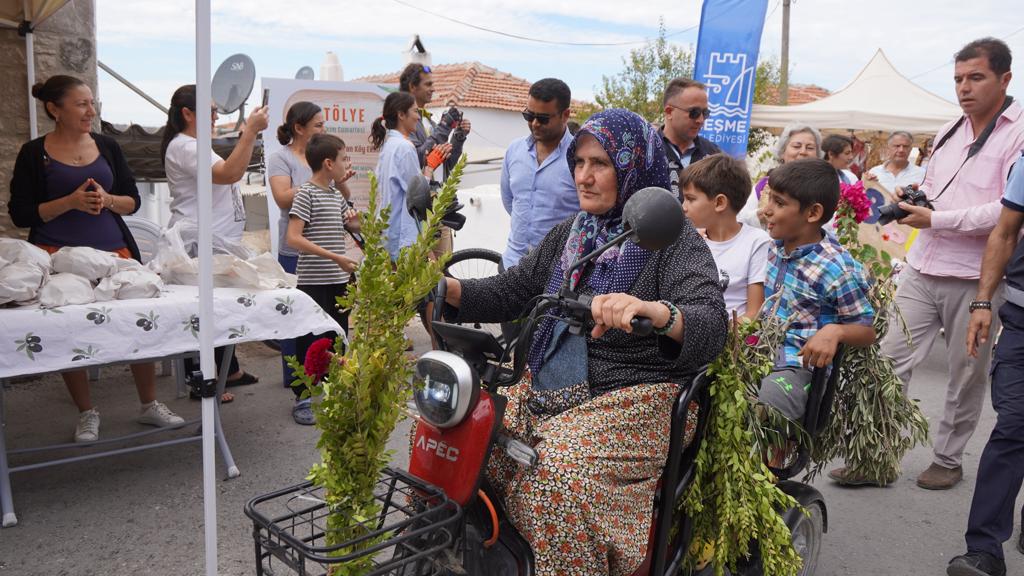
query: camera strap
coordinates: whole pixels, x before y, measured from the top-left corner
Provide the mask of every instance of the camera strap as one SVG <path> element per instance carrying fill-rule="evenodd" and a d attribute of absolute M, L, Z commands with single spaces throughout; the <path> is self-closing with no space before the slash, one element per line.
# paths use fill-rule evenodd
<path fill-rule="evenodd" d="M 970 146 L 967 156 L 950 179 L 937 195 L 930 199 L 931 203 L 935 201 L 945 193 L 950 186 L 956 179 L 959 173 L 966 163 L 980 151 L 991 135 L 999 119 L 1006 110 L 1014 101 L 1012 96 L 1007 95 L 1004 99 L 1003 103 L 999 110 L 982 132 Z M 948 141 L 965 122 L 967 116 L 961 116 L 951 129 L 937 142 L 933 149 L 932 155 Z"/>

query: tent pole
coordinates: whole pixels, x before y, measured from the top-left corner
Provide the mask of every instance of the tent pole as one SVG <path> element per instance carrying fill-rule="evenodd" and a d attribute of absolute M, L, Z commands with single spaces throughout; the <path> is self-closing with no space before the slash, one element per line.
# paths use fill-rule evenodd
<path fill-rule="evenodd" d="M 204 382 L 215 378 L 213 336 L 215 321 L 212 303 L 212 244 L 211 99 L 211 19 L 210 0 L 195 0 L 196 26 L 196 97 L 198 229 L 200 348 L 200 363 Z M 202 425 L 205 552 L 205 571 L 208 576 L 217 576 L 217 554 L 216 459 L 214 448 L 216 430 L 215 421 L 215 397 L 204 395 L 202 402 Z"/>
<path fill-rule="evenodd" d="M 36 139 L 38 135 L 37 108 L 32 92 L 32 88 L 35 83 L 34 44 L 34 36 L 30 24 L 26 29 L 25 37 L 26 53 L 27 85 L 28 103 L 30 140 Z"/>

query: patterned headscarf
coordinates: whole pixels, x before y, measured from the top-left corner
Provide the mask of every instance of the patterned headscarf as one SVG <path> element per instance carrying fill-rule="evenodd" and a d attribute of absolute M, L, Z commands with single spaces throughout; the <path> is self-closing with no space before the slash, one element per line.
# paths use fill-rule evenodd
<path fill-rule="evenodd" d="M 595 215 L 582 211 L 576 216 L 562 255 L 554 267 L 547 286 L 547 293 L 557 292 L 565 278 L 565 273 L 580 257 L 589 253 L 623 231 L 622 210 L 627 200 L 638 190 L 652 186 L 668 189 L 670 185 L 669 170 L 661 138 L 653 126 L 637 114 L 623 109 L 609 109 L 593 115 L 580 129 L 567 151 L 568 168 L 574 173 L 576 149 L 581 136 L 589 135 L 595 138 L 610 158 L 616 172 L 618 194 L 615 206 L 605 214 Z M 628 291 L 652 254 L 628 241 L 621 246 L 608 250 L 595 261 L 593 272 L 587 282 L 595 295 Z M 529 353 L 528 362 L 533 373 L 537 374 L 551 340 L 555 319 L 547 318 L 538 327 Z M 577 289 L 582 275 L 577 270 L 570 280 L 570 289 Z"/>

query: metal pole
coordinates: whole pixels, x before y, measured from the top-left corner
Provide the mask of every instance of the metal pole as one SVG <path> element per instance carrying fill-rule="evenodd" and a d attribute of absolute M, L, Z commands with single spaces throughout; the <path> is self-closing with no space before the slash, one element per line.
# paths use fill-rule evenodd
<path fill-rule="evenodd" d="M 781 65 L 779 91 L 780 97 L 780 105 L 788 105 L 788 80 L 789 58 L 789 38 L 790 10 L 791 0 L 782 0 L 783 11 L 782 22 L 782 30 Z"/>
<path fill-rule="evenodd" d="M 212 240 L 211 101 L 211 21 L 210 0 L 195 0 L 196 26 L 196 101 L 197 161 L 198 231 L 200 347 L 200 364 L 204 382 L 216 377 L 213 346 L 214 314 L 212 303 Z M 202 434 L 205 548 L 205 569 L 207 576 L 217 576 L 217 526 L 215 436 L 215 397 L 203 397 L 202 402 Z"/>
<path fill-rule="evenodd" d="M 35 83 L 34 48 L 34 35 L 30 27 L 25 35 L 27 76 L 28 112 L 30 135 L 31 140 L 36 139 L 38 135 L 37 112 L 36 102 L 32 94 L 32 88 Z"/>
<path fill-rule="evenodd" d="M 131 82 L 106 65 L 101 61 L 97 60 L 98 67 L 110 75 L 153 105 L 166 114 L 170 111 L 159 102 L 151 97 Z"/>

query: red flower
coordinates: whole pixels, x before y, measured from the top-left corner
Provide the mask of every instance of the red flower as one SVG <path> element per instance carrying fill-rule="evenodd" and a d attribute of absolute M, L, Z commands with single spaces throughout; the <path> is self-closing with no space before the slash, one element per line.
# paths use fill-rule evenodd
<path fill-rule="evenodd" d="M 756 346 L 759 342 L 759 336 L 755 334 L 751 334 L 745 338 L 745 344 L 749 346 Z"/>
<path fill-rule="evenodd" d="M 872 205 L 865 192 L 864 187 L 862 182 L 858 182 L 852 185 L 844 184 L 840 184 L 840 207 L 841 209 L 844 205 L 848 207 L 857 223 L 861 223 L 870 216 Z"/>
<path fill-rule="evenodd" d="M 312 343 L 307 350 L 304 362 L 304 369 L 306 374 L 312 376 L 315 382 L 319 381 L 327 374 L 332 356 L 331 349 L 334 343 L 328 338 L 322 338 Z"/>

